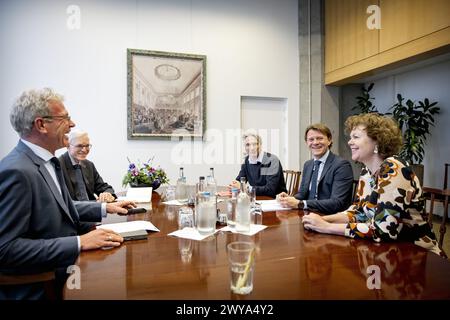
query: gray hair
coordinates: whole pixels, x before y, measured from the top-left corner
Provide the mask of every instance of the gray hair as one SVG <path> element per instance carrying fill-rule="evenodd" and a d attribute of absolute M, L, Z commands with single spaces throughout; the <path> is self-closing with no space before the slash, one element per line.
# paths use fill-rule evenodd
<path fill-rule="evenodd" d="M 86 136 L 88 137 L 88 133 L 86 131 L 76 130 L 72 130 L 74 131 L 70 131 L 70 133 L 68 135 L 69 143 L 72 144 L 73 142 L 81 137 Z"/>
<path fill-rule="evenodd" d="M 261 146 L 262 144 L 262 139 L 260 135 L 256 132 L 257 131 L 253 129 L 249 129 L 245 131 L 243 135 L 243 140 L 244 140 L 248 137 L 252 136 L 253 137 L 257 140 L 258 145 Z"/>
<path fill-rule="evenodd" d="M 49 101 L 57 101 L 62 102 L 64 99 L 62 95 L 56 93 L 50 88 L 44 88 L 39 90 L 32 90 L 24 91 L 21 95 L 15 102 L 12 107 L 10 114 L 10 120 L 11 124 L 20 137 L 24 137 L 31 133 L 34 121 L 38 117 L 50 116 Z"/>

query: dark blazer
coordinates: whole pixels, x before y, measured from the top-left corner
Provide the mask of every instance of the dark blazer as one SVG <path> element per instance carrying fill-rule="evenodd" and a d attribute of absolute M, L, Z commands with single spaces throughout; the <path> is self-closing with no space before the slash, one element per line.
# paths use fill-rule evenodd
<path fill-rule="evenodd" d="M 114 190 L 112 186 L 104 182 L 102 178 L 97 171 L 95 165 L 91 161 L 87 160 L 82 160 L 80 164 L 89 200 L 96 200 L 94 193 L 98 195 L 104 192 L 108 192 L 112 194 L 116 199 L 118 197 L 114 194 Z M 76 188 L 77 183 L 76 179 L 75 168 L 74 170 L 68 151 L 59 157 L 59 158 L 66 183 L 68 189 L 71 196 L 73 200 L 82 200 L 77 197 Z"/>
<path fill-rule="evenodd" d="M 352 191 L 353 174 L 350 162 L 330 152 L 325 164 L 318 183 L 317 196 L 317 200 L 306 200 L 308 209 L 325 214 L 331 214 L 345 210 L 351 205 Z M 295 197 L 300 200 L 305 200 L 308 198 L 310 181 L 313 172 L 314 160 L 312 159 L 305 162 L 303 169 L 302 179 L 299 190 Z"/>
<path fill-rule="evenodd" d="M 79 253 L 76 235 L 88 232 L 94 225 L 79 220 L 92 221 L 101 221 L 101 204 L 93 202 L 72 202 L 70 198 L 67 206 L 45 166 L 45 162 L 23 143 L 19 141 L 18 145 L 0 162 L 0 273 L 38 273 L 66 267 L 74 263 Z M 0 299 L 38 299 L 44 296 L 43 284 L 34 284 L 30 285 L 0 286 Z"/>
<path fill-rule="evenodd" d="M 277 156 L 265 152 L 262 159 L 262 163 L 254 164 L 250 164 L 247 156 L 236 179 L 239 181 L 241 177 L 245 177 L 249 184 L 256 187 L 256 196 L 267 196 L 275 198 L 278 193 L 287 192 L 286 186 L 283 173 L 283 169 L 280 161 Z"/>

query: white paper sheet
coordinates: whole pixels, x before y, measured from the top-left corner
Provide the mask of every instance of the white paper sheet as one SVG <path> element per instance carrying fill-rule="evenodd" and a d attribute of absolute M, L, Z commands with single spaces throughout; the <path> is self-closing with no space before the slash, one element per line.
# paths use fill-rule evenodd
<path fill-rule="evenodd" d="M 98 226 L 97 227 L 97 228 L 104 229 L 109 229 L 114 231 L 120 234 L 120 233 L 141 230 L 146 230 L 159 232 L 160 230 L 154 226 L 151 222 L 142 220 L 135 220 L 137 221 L 121 222 L 122 223 L 105 224 Z"/>
<path fill-rule="evenodd" d="M 180 206 L 185 205 L 189 202 L 188 201 L 187 199 L 183 199 L 181 200 L 171 200 L 163 202 L 162 203 L 166 205 L 171 205 Z"/>
<path fill-rule="evenodd" d="M 181 199 L 177 200 L 171 200 L 163 202 L 162 203 L 166 205 L 173 205 L 178 206 L 187 205 L 188 201 L 188 199 Z M 224 199 L 218 199 L 217 202 L 218 203 L 225 201 Z"/>
<path fill-rule="evenodd" d="M 276 200 L 257 200 L 256 202 L 261 204 L 261 207 L 263 212 L 274 211 L 288 210 L 292 210 L 292 208 L 290 208 L 282 207 L 280 203 Z"/>
<path fill-rule="evenodd" d="M 196 240 L 200 241 L 212 235 L 202 235 L 194 228 L 186 227 L 182 229 L 174 231 L 174 232 L 168 234 L 169 236 L 173 236 L 181 238 Z M 216 229 L 214 233 L 214 234 L 220 230 Z"/>
<path fill-rule="evenodd" d="M 220 229 L 220 231 L 228 232 L 237 233 L 250 236 L 254 235 L 268 227 L 264 225 L 251 224 L 250 227 L 250 231 L 248 232 L 239 232 L 234 228 L 232 228 L 228 226 L 225 227 Z"/>
<path fill-rule="evenodd" d="M 126 200 L 133 201 L 137 203 L 146 203 L 151 202 L 152 194 L 152 187 L 144 187 L 140 188 L 129 188 L 127 191 L 126 196 L 122 197 L 118 197 L 118 201 Z"/>

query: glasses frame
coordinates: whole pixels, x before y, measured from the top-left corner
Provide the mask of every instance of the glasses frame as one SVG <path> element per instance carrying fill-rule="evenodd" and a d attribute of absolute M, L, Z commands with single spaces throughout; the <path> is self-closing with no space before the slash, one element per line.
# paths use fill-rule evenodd
<path fill-rule="evenodd" d="M 71 116 L 69 115 L 54 115 L 56 116 L 52 115 L 48 115 L 50 116 L 43 116 L 40 118 L 46 119 L 55 120 L 53 119 L 62 120 L 69 121 L 70 123 L 71 119 Z"/>
<path fill-rule="evenodd" d="M 75 148 L 82 150 L 83 148 L 87 148 L 89 150 L 92 148 L 92 144 L 83 145 L 79 145 L 69 144 Z"/>

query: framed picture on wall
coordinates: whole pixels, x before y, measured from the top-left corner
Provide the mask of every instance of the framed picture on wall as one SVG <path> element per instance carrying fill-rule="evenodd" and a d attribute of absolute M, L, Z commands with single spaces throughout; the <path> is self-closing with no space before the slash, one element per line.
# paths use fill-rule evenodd
<path fill-rule="evenodd" d="M 127 72 L 128 114 L 127 119 L 128 139 L 169 139 L 179 137 L 203 138 L 204 131 L 206 126 L 206 55 L 200 55 L 131 49 L 127 49 Z"/>

